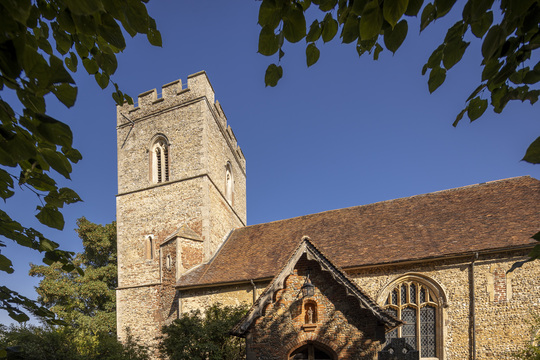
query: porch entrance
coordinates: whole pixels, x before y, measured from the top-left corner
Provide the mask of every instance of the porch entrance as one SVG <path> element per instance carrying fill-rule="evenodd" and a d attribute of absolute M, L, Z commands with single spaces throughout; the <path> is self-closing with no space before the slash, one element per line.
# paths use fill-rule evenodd
<path fill-rule="evenodd" d="M 292 352 L 290 356 L 289 355 L 289 360 L 334 360 L 335 358 L 326 351 L 320 348 L 315 345 L 310 343 L 303 346 Z"/>

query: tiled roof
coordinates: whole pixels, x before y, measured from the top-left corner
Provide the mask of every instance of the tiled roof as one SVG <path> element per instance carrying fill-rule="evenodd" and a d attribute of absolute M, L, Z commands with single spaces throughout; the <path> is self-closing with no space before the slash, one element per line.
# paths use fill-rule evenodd
<path fill-rule="evenodd" d="M 468 253 L 525 247 L 537 243 L 529 237 L 540 230 L 540 181 L 527 176 L 485 183 L 366 205 L 330 211 L 235 229 L 211 261 L 196 268 L 181 277 L 177 283 L 178 287 L 187 287 L 270 278 L 274 277 L 296 247 L 300 238 L 305 235 L 340 268 L 348 268 L 452 256 Z"/>
<path fill-rule="evenodd" d="M 307 259 L 317 261 L 323 270 L 331 272 L 334 281 L 345 288 L 348 295 L 355 297 L 359 302 L 359 307 L 368 309 L 385 327 L 389 331 L 398 326 L 403 324 L 400 320 L 386 312 L 361 289 L 352 281 L 311 243 L 308 237 L 303 237 L 300 243 L 288 259 L 283 267 L 279 269 L 279 273 L 266 288 L 246 314 L 230 332 L 234 335 L 244 337 L 249 327 L 255 319 L 263 314 L 263 310 L 267 304 L 273 301 L 276 291 L 284 288 L 285 280 L 302 256 L 306 255 Z"/>

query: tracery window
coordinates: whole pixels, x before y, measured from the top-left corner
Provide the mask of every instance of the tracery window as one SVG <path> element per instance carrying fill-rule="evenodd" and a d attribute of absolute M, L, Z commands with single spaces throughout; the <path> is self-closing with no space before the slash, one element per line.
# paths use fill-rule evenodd
<path fill-rule="evenodd" d="M 441 302 L 436 293 L 432 288 L 423 283 L 408 279 L 397 284 L 389 291 L 384 303 L 384 307 L 386 311 L 404 322 L 402 326 L 392 330 L 385 335 L 388 343 L 393 337 L 405 338 L 406 342 L 419 352 L 421 358 L 439 358 L 438 340 L 440 342 L 440 335 L 438 331 L 440 319 L 440 306 Z"/>
<path fill-rule="evenodd" d="M 151 175 L 153 183 L 160 183 L 169 181 L 169 148 L 167 140 L 163 136 L 159 136 L 154 142 L 151 151 Z"/>

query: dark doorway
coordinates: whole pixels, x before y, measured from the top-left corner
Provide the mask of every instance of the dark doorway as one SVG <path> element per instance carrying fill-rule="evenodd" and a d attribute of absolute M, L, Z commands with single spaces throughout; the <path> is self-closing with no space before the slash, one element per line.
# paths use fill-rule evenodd
<path fill-rule="evenodd" d="M 299 348 L 291 353 L 289 360 L 332 360 L 335 358 L 326 351 L 320 348 L 313 344 L 308 344 Z"/>

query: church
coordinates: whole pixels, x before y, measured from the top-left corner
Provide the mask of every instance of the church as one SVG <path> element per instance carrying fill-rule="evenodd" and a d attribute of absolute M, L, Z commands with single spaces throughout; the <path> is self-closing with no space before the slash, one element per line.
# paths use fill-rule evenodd
<path fill-rule="evenodd" d="M 532 338 L 531 326 L 534 316 L 540 313 L 540 261 L 530 262 L 509 273 L 513 263 L 524 260 L 537 241 L 529 238 L 540 230 L 540 181 L 527 176 L 512 178 L 255 225 L 246 225 L 246 160 L 205 72 L 189 75 L 185 85 L 179 80 L 140 94 L 136 105 L 117 106 L 118 189 L 117 202 L 118 261 L 117 315 L 118 335 L 125 339 L 126 329 L 150 347 L 155 346 L 161 327 L 186 313 L 218 302 L 225 305 L 249 304 L 249 311 L 230 333 L 246 339 L 247 360 L 332 359 L 394 359 L 392 352 L 416 354 L 416 358 L 433 360 L 482 359 L 509 359 Z"/>

